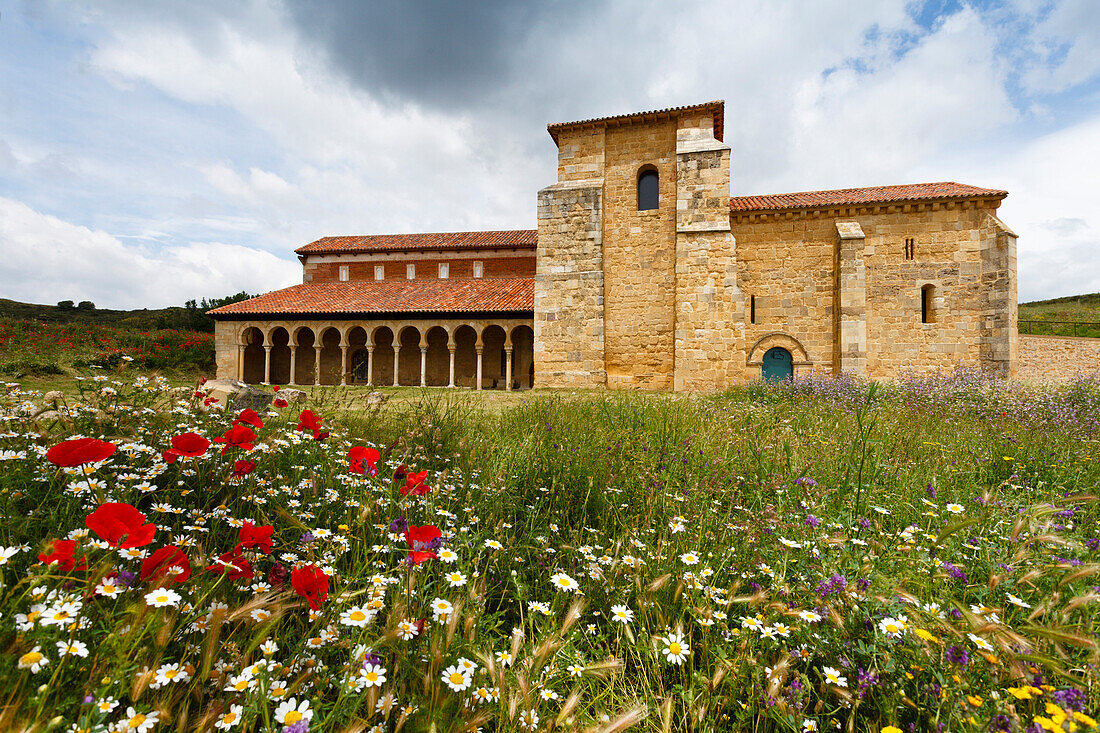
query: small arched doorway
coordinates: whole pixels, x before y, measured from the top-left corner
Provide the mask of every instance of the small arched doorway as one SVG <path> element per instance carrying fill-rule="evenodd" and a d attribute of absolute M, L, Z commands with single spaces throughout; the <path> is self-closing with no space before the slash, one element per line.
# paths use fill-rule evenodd
<path fill-rule="evenodd" d="M 762 374 L 764 381 L 775 382 L 793 379 L 793 360 L 790 351 L 781 347 L 772 347 L 762 357 Z"/>

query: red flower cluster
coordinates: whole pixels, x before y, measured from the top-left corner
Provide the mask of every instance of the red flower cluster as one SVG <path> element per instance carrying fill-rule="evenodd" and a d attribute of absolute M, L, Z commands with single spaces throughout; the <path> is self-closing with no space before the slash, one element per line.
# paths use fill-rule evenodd
<path fill-rule="evenodd" d="M 235 462 L 233 468 L 232 477 L 239 478 L 249 474 L 256 468 L 256 463 L 250 460 L 240 459 Z"/>
<path fill-rule="evenodd" d="M 171 464 L 181 457 L 197 457 L 203 455 L 211 445 L 210 441 L 195 432 L 188 432 L 171 438 L 171 448 L 162 453 L 162 457 L 167 463 Z"/>
<path fill-rule="evenodd" d="M 429 559 L 434 559 L 438 556 L 433 550 L 438 547 L 441 530 L 434 525 L 416 526 L 411 525 L 407 527 L 405 535 L 407 544 L 410 549 L 408 560 L 410 564 L 417 565 Z"/>
<path fill-rule="evenodd" d="M 304 409 L 300 415 L 299 422 L 296 429 L 300 432 L 308 430 L 311 431 L 315 440 L 323 440 L 328 436 L 329 432 L 321 430 L 321 424 L 323 419 L 308 409 Z"/>
<path fill-rule="evenodd" d="M 256 439 L 256 434 L 249 428 L 243 425 L 236 425 L 226 431 L 224 435 L 214 439 L 213 443 L 223 444 L 222 452 L 223 456 L 229 448 L 238 448 L 244 450 L 251 450 Z"/>
<path fill-rule="evenodd" d="M 218 561 L 206 568 L 207 572 L 226 573 L 231 580 L 254 577 L 254 572 L 249 562 L 242 554 L 243 550 L 256 550 L 269 555 L 273 547 L 272 536 L 274 529 L 273 525 L 257 526 L 247 520 L 238 532 L 238 543 L 234 549 L 219 556 Z"/>
<path fill-rule="evenodd" d="M 293 570 L 291 574 L 291 583 L 297 594 L 307 600 L 312 610 L 319 610 L 327 598 L 329 584 L 327 575 L 320 569 L 311 564 Z"/>
<path fill-rule="evenodd" d="M 243 425 L 247 425 L 257 429 L 262 429 L 263 423 L 259 415 L 254 409 L 246 408 L 239 413 L 233 424 L 234 426 Z"/>
<path fill-rule="evenodd" d="M 405 476 L 405 486 L 401 487 L 399 490 L 402 495 L 406 495 L 421 496 L 427 494 L 431 489 L 425 482 L 428 472 L 426 469 L 417 473 L 407 473 Z"/>
<path fill-rule="evenodd" d="M 131 548 L 140 547 L 150 544 L 157 529 L 153 523 L 145 523 L 146 516 L 130 504 L 113 502 L 101 504 L 94 512 L 86 516 L 85 525 L 113 548 Z"/>
<path fill-rule="evenodd" d="M 359 446 L 354 446 L 349 451 L 347 455 L 349 462 L 349 469 L 350 473 L 368 474 L 372 476 L 377 476 L 376 464 L 382 455 L 376 449 Z"/>
<path fill-rule="evenodd" d="M 143 581 L 152 580 L 158 582 L 166 580 L 179 584 L 184 582 L 190 578 L 192 570 L 189 559 L 181 549 L 175 545 L 171 545 L 160 548 L 142 562 L 140 576 Z"/>
<path fill-rule="evenodd" d="M 57 466 L 62 467 L 73 467 L 89 463 L 93 463 L 105 460 L 116 452 L 116 444 L 92 438 L 80 438 L 62 442 L 49 449 L 46 454 L 47 460 Z"/>
<path fill-rule="evenodd" d="M 78 565 L 73 555 L 76 545 L 76 540 L 53 540 L 49 553 L 40 553 L 37 558 L 46 565 L 57 564 L 58 568 L 64 572 L 75 570 L 83 570 L 87 568 L 86 556 L 82 557 Z"/>

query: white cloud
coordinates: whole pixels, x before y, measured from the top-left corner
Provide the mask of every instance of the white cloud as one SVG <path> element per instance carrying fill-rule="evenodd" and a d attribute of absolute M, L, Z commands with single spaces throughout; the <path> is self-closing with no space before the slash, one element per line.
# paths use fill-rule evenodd
<path fill-rule="evenodd" d="M 27 302 L 51 304 L 61 300 L 90 300 L 102 307 L 140 308 L 180 305 L 189 298 L 216 297 L 244 290 L 263 291 L 300 282 L 300 265 L 256 249 L 214 242 L 196 242 L 153 250 L 142 245 L 127 244 L 105 232 L 71 224 L 56 217 L 37 212 L 21 202 L 0 197 L 0 284 L 6 297 Z"/>
<path fill-rule="evenodd" d="M 1032 92 L 1047 94 L 1060 92 L 1092 79 L 1100 69 L 1100 14 L 1095 0 L 1064 0 L 1052 6 L 1049 13 L 1030 31 L 1030 49 L 1037 57 L 1024 74 L 1023 81 Z"/>

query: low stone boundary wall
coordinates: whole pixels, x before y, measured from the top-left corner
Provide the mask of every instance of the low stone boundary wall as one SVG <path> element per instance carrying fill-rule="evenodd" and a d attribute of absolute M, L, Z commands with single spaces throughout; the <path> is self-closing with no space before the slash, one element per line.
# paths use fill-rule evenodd
<path fill-rule="evenodd" d="M 1020 334 L 1018 344 L 1017 379 L 1029 381 L 1067 381 L 1079 375 L 1089 375 L 1100 372 L 1100 338 L 1069 337 L 1042 335 L 1028 335 Z"/>

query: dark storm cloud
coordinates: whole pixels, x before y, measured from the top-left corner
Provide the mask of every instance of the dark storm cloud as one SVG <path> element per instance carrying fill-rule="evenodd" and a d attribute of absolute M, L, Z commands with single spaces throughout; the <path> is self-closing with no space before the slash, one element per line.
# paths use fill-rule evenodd
<path fill-rule="evenodd" d="M 495 95 L 500 88 L 511 84 L 530 71 L 524 61 L 530 62 L 531 38 L 545 22 L 556 17 L 582 23 L 584 11 L 597 3 L 572 1 L 527 3 L 513 0 L 487 0 L 483 2 L 457 2 L 453 0 L 363 2 L 359 0 L 316 0 L 309 2 L 287 1 L 284 6 L 303 38 L 329 59 L 330 64 L 362 89 L 394 99 L 409 99 L 429 107 L 463 108 Z"/>

